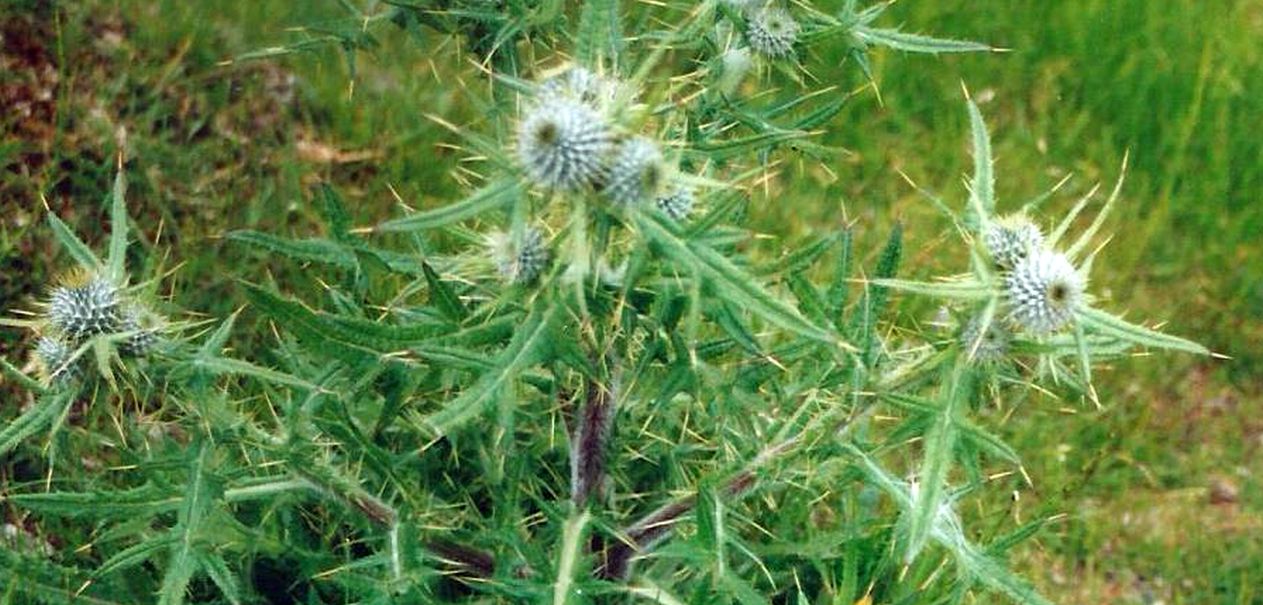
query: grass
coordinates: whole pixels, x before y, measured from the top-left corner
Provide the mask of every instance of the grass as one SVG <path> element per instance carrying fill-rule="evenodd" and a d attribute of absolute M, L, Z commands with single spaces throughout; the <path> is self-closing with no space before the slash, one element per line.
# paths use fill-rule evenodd
<path fill-rule="evenodd" d="M 936 59 L 877 53 L 874 71 L 882 93 L 859 92 L 834 121 L 826 142 L 849 150 L 822 169 L 809 161 L 785 163 L 750 211 L 756 226 L 778 238 L 761 244 L 770 254 L 823 228 L 853 222 L 861 232 L 856 249 L 876 253 L 892 220 L 904 222 L 908 265 L 922 278 L 950 269 L 937 260 L 958 243 L 944 220 L 899 174 L 956 202 L 964 198 L 960 177 L 970 169 L 962 80 L 979 100 L 993 130 L 1001 208 L 1037 196 L 1070 172 L 1076 175 L 1047 205 L 1055 217 L 1095 182 L 1115 180 L 1125 151 L 1132 161 L 1119 211 L 1109 224 L 1115 236 L 1096 265 L 1094 290 L 1109 296 L 1108 308 L 1166 322 L 1169 331 L 1193 337 L 1234 359 L 1214 362 L 1177 358 L 1126 360 L 1100 383 L 1104 409 L 1037 397 L 1006 417 L 986 418 L 1022 455 L 1035 487 L 1002 477 L 1019 497 L 967 512 L 992 523 L 1066 513 L 1015 554 L 1020 571 L 1060 602 L 1250 603 L 1263 601 L 1263 488 L 1263 421 L 1258 420 L 1263 354 L 1254 344 L 1263 339 L 1263 205 L 1263 144 L 1256 125 L 1263 113 L 1263 3 L 1256 0 L 1149 2 L 1141 0 L 1011 1 L 987 4 L 906 0 L 888 15 L 914 31 L 985 40 L 1012 52 Z M 0 148 L 0 261 L 4 309 L 25 304 L 58 267 L 38 194 L 99 248 L 108 233 L 104 200 L 119 153 L 133 166 L 133 213 L 146 241 L 136 260 L 176 267 L 171 290 L 183 307 L 222 317 L 245 303 L 237 278 L 296 283 L 264 256 L 221 239 L 225 232 L 245 228 L 305 236 L 320 230 L 308 200 L 315 182 L 330 180 L 346 195 L 358 225 L 398 216 L 396 195 L 413 207 L 434 207 L 456 198 L 462 187 L 449 175 L 460 155 L 439 145 L 452 139 L 423 117 L 433 113 L 462 124 L 478 120 L 468 91 L 449 76 L 461 60 L 453 42 L 428 55 L 401 34 L 386 29 L 372 54 L 358 56 L 353 89 L 345 58 L 334 48 L 267 61 L 223 61 L 303 37 L 287 29 L 343 16 L 336 3 L 92 1 L 49 8 L 42 2 L 13 2 L 0 9 L 5 24 L 5 60 L 23 61 L 0 77 L 3 93 L 32 107 L 29 115 L 6 114 Z M 851 91 L 863 84 L 854 66 L 837 69 L 838 49 L 823 49 L 811 63 L 815 77 Z M 898 306 L 906 321 L 927 321 L 935 309 L 913 300 Z M 0 353 L 10 358 L 25 345 L 9 329 L 0 334 Z M 1235 501 L 1211 504 L 1211 489 L 1226 484 L 1237 490 Z M 0 412 L 10 418 L 19 401 L 6 390 Z"/>

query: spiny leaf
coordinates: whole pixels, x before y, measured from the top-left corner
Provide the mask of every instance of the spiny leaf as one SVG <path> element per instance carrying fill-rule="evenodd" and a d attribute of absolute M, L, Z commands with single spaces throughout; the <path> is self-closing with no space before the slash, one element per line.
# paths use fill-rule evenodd
<path fill-rule="evenodd" d="M 462 201 L 386 222 L 377 226 L 376 230 L 384 232 L 405 231 L 418 231 L 432 229 L 465 220 L 492 210 L 506 206 L 522 195 L 521 187 L 515 179 L 505 179 L 488 184 Z"/>
<path fill-rule="evenodd" d="M 111 231 L 108 255 L 108 266 L 110 278 L 116 283 L 122 284 L 125 280 L 125 261 L 128 236 L 128 219 L 125 202 L 125 192 L 126 188 L 125 173 L 120 166 L 116 176 L 111 195 Z"/>
<path fill-rule="evenodd" d="M 974 160 L 974 172 L 971 184 L 970 200 L 975 228 L 984 228 L 995 211 L 995 184 L 993 168 L 993 159 L 989 134 L 979 109 L 971 98 L 967 102 L 970 118 Z"/>
<path fill-rule="evenodd" d="M 486 408 L 522 371 L 542 357 L 552 336 L 552 325 L 558 312 L 555 306 L 549 305 L 546 309 L 533 311 L 497 358 L 493 369 L 482 376 L 456 398 L 448 402 L 438 411 L 427 417 L 426 421 L 438 435 L 446 435 Z"/>
<path fill-rule="evenodd" d="M 284 298 L 264 288 L 244 283 L 248 297 L 254 305 L 296 335 L 313 343 L 336 344 L 359 353 L 381 353 L 397 351 L 426 342 L 451 330 L 451 324 L 422 322 L 404 325 L 391 325 L 358 318 L 313 311 L 298 302 Z"/>
<path fill-rule="evenodd" d="M 468 315 L 468 311 L 455 293 L 447 283 L 442 280 L 429 264 L 423 261 L 422 266 L 426 281 L 429 287 L 432 300 L 436 302 L 439 309 L 453 321 L 460 322 Z"/>
<path fill-rule="evenodd" d="M 188 481 L 179 513 L 176 527 L 172 530 L 175 538 L 159 595 L 158 605 L 179 605 L 185 602 L 188 583 L 199 569 L 194 543 L 203 521 L 212 509 L 215 501 L 221 494 L 208 468 L 211 460 L 211 447 L 205 440 L 195 447 L 189 470 Z"/>
<path fill-rule="evenodd" d="M 994 295 L 993 289 L 986 284 L 970 281 L 921 282 L 898 279 L 872 279 L 870 283 L 879 286 L 934 297 L 968 301 L 978 301 L 987 299 Z"/>
<path fill-rule="evenodd" d="M 896 29 L 886 28 L 875 28 L 864 26 L 857 26 L 854 34 L 861 40 L 869 44 L 874 44 L 906 52 L 934 54 L 945 53 L 982 52 L 993 50 L 990 46 L 977 42 L 936 38 L 928 36 L 903 32 Z"/>
<path fill-rule="evenodd" d="M 55 237 L 58 241 L 84 269 L 94 273 L 101 271 L 102 263 L 86 244 L 84 244 L 62 220 L 50 212 L 48 216 L 48 221 Z"/>
<path fill-rule="evenodd" d="M 576 34 L 576 57 L 580 65 L 592 68 L 598 67 L 607 61 L 613 62 L 619 55 L 622 44 L 622 35 L 619 23 L 619 0 L 589 0 L 583 5 Z"/>
<path fill-rule="evenodd" d="M 964 361 L 957 361 L 954 368 L 945 373 L 945 381 L 940 390 L 943 404 L 937 415 L 934 425 L 926 436 L 923 459 L 918 477 L 919 485 L 908 519 L 908 543 L 904 559 L 910 562 L 920 553 L 934 528 L 935 521 L 946 503 L 947 476 L 953 457 L 958 431 L 957 415 L 959 410 L 967 405 L 966 397 L 969 390 L 965 382 Z"/>
<path fill-rule="evenodd" d="M 0 431 L 0 456 L 6 454 L 26 439 L 48 426 L 57 418 L 63 415 L 75 398 L 75 392 L 71 389 L 63 389 L 59 391 L 47 393 L 40 397 L 36 404 L 24 412 Z"/>
<path fill-rule="evenodd" d="M 553 605 L 566 605 L 585 601 L 571 597 L 577 596 L 577 590 L 573 587 L 575 577 L 580 561 L 587 531 L 587 527 L 591 519 L 591 513 L 585 509 L 572 515 L 565 523 L 562 540 L 558 552 L 557 570 L 553 593 Z"/>
<path fill-rule="evenodd" d="M 211 357 L 209 358 L 197 358 L 194 362 L 195 366 L 217 375 L 226 375 L 249 376 L 267 382 L 275 384 L 295 387 L 307 390 L 314 390 L 320 387 L 307 381 L 285 373 L 241 360 L 221 357 Z"/>
<path fill-rule="evenodd" d="M 1125 321 L 1121 318 L 1100 310 L 1086 306 L 1081 306 L 1075 310 L 1076 318 L 1090 328 L 1102 335 L 1118 338 L 1142 346 L 1183 351 L 1201 355 L 1209 355 L 1210 351 L 1202 345 L 1179 337 L 1169 335 Z"/>
<path fill-rule="evenodd" d="M 665 218 L 645 213 L 636 213 L 637 225 L 647 237 L 665 248 L 669 257 L 686 265 L 715 287 L 722 296 L 732 303 L 747 309 L 774 324 L 812 339 L 844 347 L 849 346 L 827 331 L 804 318 L 792 307 L 772 295 L 759 285 L 755 278 L 739 269 L 723 255 L 705 245 L 683 239 Z"/>

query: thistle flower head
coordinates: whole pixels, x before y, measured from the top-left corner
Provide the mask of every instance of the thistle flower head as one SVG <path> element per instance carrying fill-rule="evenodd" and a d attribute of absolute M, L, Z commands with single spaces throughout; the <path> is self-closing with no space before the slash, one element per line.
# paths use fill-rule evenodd
<path fill-rule="evenodd" d="M 48 336 L 41 336 L 37 342 L 34 350 L 35 358 L 40 373 L 48 383 L 55 384 L 62 383 L 74 377 L 78 373 L 78 368 L 71 359 L 74 352 L 72 348 L 60 339 Z"/>
<path fill-rule="evenodd" d="M 997 267 L 1003 270 L 1011 270 L 1034 250 L 1040 249 L 1044 243 L 1044 237 L 1038 226 L 1023 214 L 1019 213 L 1000 218 L 988 226 L 983 236 L 984 243 Z"/>
<path fill-rule="evenodd" d="M 673 219 L 677 220 L 681 220 L 687 217 L 691 212 L 695 204 L 695 197 L 693 191 L 687 187 L 677 186 L 672 192 L 667 195 L 656 198 L 656 206 L 664 213 Z"/>
<path fill-rule="evenodd" d="M 634 137 L 623 141 L 619 146 L 604 190 L 605 195 L 617 204 L 630 205 L 657 198 L 668 176 L 668 171 L 662 152 L 654 141 L 644 137 Z"/>
<path fill-rule="evenodd" d="M 1005 289 L 1010 319 L 1025 330 L 1037 334 L 1047 334 L 1064 327 L 1073 317 L 1074 308 L 1082 302 L 1086 282 L 1064 254 L 1046 249 L 1033 249 L 1025 258 L 1021 259 L 1005 277 Z"/>
<path fill-rule="evenodd" d="M 518 284 L 529 283 L 538 277 L 548 266 L 551 256 L 542 232 L 534 227 L 528 227 L 521 235 L 520 241 L 515 241 L 510 233 L 496 232 L 488 235 L 488 247 L 492 258 L 500 275 L 508 282 Z"/>
<path fill-rule="evenodd" d="M 603 176 L 607 157 L 612 146 L 612 131 L 604 117 L 594 108 L 577 100 L 562 96 L 546 96 L 528 110 L 519 124 L 517 134 L 517 148 L 518 158 L 528 177 L 537 184 L 545 187 L 573 191 L 593 184 Z"/>
<path fill-rule="evenodd" d="M 975 316 L 966 323 L 959 336 L 961 347 L 970 355 L 972 360 L 979 363 L 992 363 L 1004 359 L 1008 352 L 1011 336 L 1007 329 L 997 319 L 990 322 L 985 332 L 981 330 L 982 326 L 982 320 L 981 316 Z"/>
<path fill-rule="evenodd" d="M 120 352 L 126 355 L 135 356 L 142 356 L 148 353 L 157 344 L 158 336 L 157 330 L 153 326 L 152 314 L 137 305 L 129 305 L 122 311 L 118 332 L 132 332 L 120 345 Z"/>
<path fill-rule="evenodd" d="M 760 54 L 772 58 L 781 58 L 792 54 L 800 31 L 800 26 L 788 11 L 780 7 L 767 6 L 753 11 L 749 14 L 746 33 L 746 37 L 750 47 Z"/>
<path fill-rule="evenodd" d="M 47 307 L 47 318 L 51 326 L 73 345 L 96 335 L 116 332 L 120 319 L 120 293 L 118 288 L 107 279 L 86 273 L 71 275 L 52 291 Z"/>

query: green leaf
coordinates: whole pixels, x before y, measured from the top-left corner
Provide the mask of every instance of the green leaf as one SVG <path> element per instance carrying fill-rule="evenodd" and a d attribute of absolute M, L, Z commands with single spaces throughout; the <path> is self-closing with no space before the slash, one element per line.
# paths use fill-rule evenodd
<path fill-rule="evenodd" d="M 953 550 L 959 564 L 978 582 L 1018 603 L 1025 605 L 1053 605 L 1051 601 L 1042 596 L 1033 586 L 1015 574 L 1002 564 L 968 543 L 956 545 Z M 953 542 L 947 541 L 950 547 Z"/>
<path fill-rule="evenodd" d="M 875 28 L 864 26 L 857 26 L 854 32 L 857 38 L 868 44 L 873 44 L 907 52 L 933 54 L 946 53 L 983 52 L 992 50 L 990 46 L 977 42 L 936 38 L 924 35 L 907 33 L 892 28 Z"/>
<path fill-rule="evenodd" d="M 956 421 L 956 426 L 961 433 L 961 437 L 980 449 L 1000 459 L 1016 464 L 1020 464 L 1020 458 L 1017 452 L 1010 446 L 997 436 L 990 433 L 965 417 L 959 417 Z M 930 414 L 936 416 L 942 412 L 941 408 L 932 401 L 919 397 L 902 393 L 893 392 L 881 393 L 882 399 L 900 408 L 920 414 Z"/>
<path fill-rule="evenodd" d="M 535 310 L 519 328 L 513 338 L 496 359 L 494 368 L 483 375 L 457 397 L 449 401 L 438 411 L 428 416 L 425 420 L 439 436 L 446 435 L 485 409 L 525 368 L 541 360 L 552 336 L 552 325 L 558 312 L 555 306 L 550 306 L 543 310 Z"/>
<path fill-rule="evenodd" d="M 990 140 L 986 125 L 979 109 L 971 98 L 967 102 L 970 119 L 974 161 L 974 173 L 971 183 L 970 201 L 972 210 L 975 215 L 975 227 L 982 228 L 994 213 L 995 207 L 993 160 Z"/>
<path fill-rule="evenodd" d="M 336 345 L 357 355 L 395 352 L 429 341 L 450 331 L 452 326 L 445 323 L 386 324 L 365 319 L 312 311 L 301 303 L 284 298 L 264 288 L 250 284 L 243 284 L 251 303 L 298 337 L 316 346 Z"/>
<path fill-rule="evenodd" d="M 687 266 L 716 288 L 718 294 L 731 303 L 748 310 L 776 325 L 812 339 L 838 346 L 850 347 L 837 336 L 807 320 L 790 305 L 772 295 L 759 285 L 756 279 L 738 268 L 722 254 L 703 244 L 683 239 L 665 217 L 647 213 L 637 213 L 635 217 L 637 224 L 646 237 L 662 246 L 670 258 Z"/>
<path fill-rule="evenodd" d="M 431 295 L 431 300 L 436 302 L 441 312 L 454 321 L 459 322 L 467 317 L 468 311 L 455 293 L 447 283 L 442 280 L 429 264 L 423 261 L 422 266 Z"/>
<path fill-rule="evenodd" d="M 165 573 L 159 595 L 158 605 L 180 605 L 185 602 L 188 583 L 199 569 L 194 542 L 203 520 L 208 515 L 220 493 L 207 468 L 211 458 L 211 446 L 203 440 L 196 448 L 190 464 L 188 480 L 176 526 L 173 530 L 174 541 L 171 548 L 171 554 Z"/>
<path fill-rule="evenodd" d="M 24 440 L 50 425 L 53 421 L 64 413 L 75 399 L 75 390 L 67 388 L 59 391 L 49 392 L 40 397 L 36 404 L 24 412 L 0 431 L 0 456 L 7 454 Z"/>
<path fill-rule="evenodd" d="M 15 366 L 2 357 L 0 357 L 0 372 L 7 376 L 23 388 L 38 394 L 42 394 L 46 391 L 45 387 L 36 380 L 28 376 Z"/>
<path fill-rule="evenodd" d="M 557 570 L 553 593 L 553 605 L 567 605 L 571 603 L 584 603 L 583 598 L 572 598 L 579 596 L 574 583 L 586 541 L 587 527 L 591 520 L 591 514 L 586 509 L 571 515 L 564 525 L 562 540 L 558 553 Z"/>
<path fill-rule="evenodd" d="M 1179 337 L 1169 335 L 1125 321 L 1121 318 L 1100 310 L 1083 305 L 1075 310 L 1076 318 L 1089 328 L 1102 335 L 1118 338 L 1138 345 L 1156 348 L 1178 350 L 1201 355 L 1209 355 L 1210 351 L 1202 345 Z"/>
<path fill-rule="evenodd" d="M 848 300 L 853 248 L 853 230 L 848 228 L 841 231 L 841 248 L 834 268 L 833 277 L 827 295 L 830 315 L 835 326 L 840 329 L 844 326 L 843 316 Z"/>
<path fill-rule="evenodd" d="M 943 404 L 937 415 L 933 426 L 926 436 L 923 459 L 918 477 L 919 485 L 908 519 L 908 542 L 904 560 L 911 562 L 924 547 L 934 529 L 935 523 L 947 500 L 947 476 L 953 459 L 958 431 L 958 411 L 968 405 L 966 400 L 969 390 L 965 384 L 964 361 L 958 361 L 945 376 L 946 382 L 940 388 Z"/>
<path fill-rule="evenodd" d="M 111 196 L 111 231 L 108 255 L 109 276 L 114 283 L 119 284 L 125 283 L 126 274 L 125 263 L 128 238 L 128 216 L 126 211 L 125 198 L 126 183 L 124 170 L 120 166 L 116 176 Z"/>
<path fill-rule="evenodd" d="M 241 588 L 237 577 L 228 567 L 222 555 L 218 553 L 197 552 L 196 556 L 199 566 L 211 579 L 231 604 L 236 605 L 241 604 Z"/>
<path fill-rule="evenodd" d="M 172 548 L 177 538 L 173 533 L 167 533 L 160 536 L 145 539 L 116 553 L 100 565 L 93 573 L 94 577 L 104 577 L 116 572 L 136 566 L 148 561 L 158 553 Z"/>
<path fill-rule="evenodd" d="M 101 269 L 102 265 L 100 260 L 69 228 L 60 218 L 50 212 L 48 216 L 48 221 L 55 237 L 58 241 L 84 269 L 97 274 Z"/>
<path fill-rule="evenodd" d="M 348 269 L 355 268 L 354 254 L 338 243 L 327 239 L 315 238 L 311 239 L 295 240 L 250 230 L 228 232 L 226 239 L 251 245 L 298 261 L 318 263 Z"/>
<path fill-rule="evenodd" d="M 350 235 L 351 219 L 339 194 L 327 183 L 321 183 L 319 189 L 321 205 L 320 211 L 328 226 L 329 230 L 335 241 L 345 244 L 352 244 L 356 240 Z"/>
<path fill-rule="evenodd" d="M 602 64 L 611 65 L 605 61 L 614 62 L 619 55 L 622 44 L 622 37 L 619 19 L 619 0 L 588 0 L 583 6 L 576 35 L 575 47 L 576 58 L 579 64 L 588 67 L 594 68 Z"/>
<path fill-rule="evenodd" d="M 520 185 L 513 178 L 490 183 L 462 201 L 402 218 L 388 221 L 377 226 L 376 230 L 381 232 L 416 231 L 431 229 L 462 221 L 477 216 L 486 212 L 506 206 L 522 195 Z"/>
<path fill-rule="evenodd" d="M 992 288 L 986 284 L 973 281 L 922 282 L 898 279 L 874 279 L 869 282 L 875 285 L 934 297 L 968 301 L 979 301 L 988 299 L 994 295 Z"/>
<path fill-rule="evenodd" d="M 319 388 L 317 385 L 285 373 L 253 364 L 245 361 L 222 357 L 196 358 L 193 365 L 217 375 L 229 375 L 248 376 L 270 383 L 295 387 L 307 390 L 314 390 Z"/>

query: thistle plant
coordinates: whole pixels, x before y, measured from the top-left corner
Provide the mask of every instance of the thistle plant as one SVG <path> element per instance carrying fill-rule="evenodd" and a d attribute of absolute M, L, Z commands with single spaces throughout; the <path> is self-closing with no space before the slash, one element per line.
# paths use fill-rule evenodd
<path fill-rule="evenodd" d="M 6 362 L 5 371 L 46 399 L 0 432 L 0 452 L 28 451 L 38 434 L 57 444 L 77 390 L 52 388 L 74 365 L 73 346 L 93 350 L 102 376 L 121 364 L 129 381 L 107 380 L 92 409 L 111 415 L 123 446 L 101 453 L 111 465 L 155 468 L 144 481 L 124 476 L 99 481 L 82 473 L 13 490 L 10 505 L 48 522 L 86 520 L 94 559 L 68 554 L 49 560 L 1 550 L 7 567 L 23 570 L 30 583 L 0 579 L 0 588 L 51 603 L 72 583 L 88 598 L 130 601 L 259 603 L 278 584 L 292 602 L 754 602 L 957 602 L 975 593 L 1036 605 L 1050 602 L 1005 565 L 1004 553 L 1040 527 L 1042 519 L 982 545 L 958 509 L 972 494 L 991 488 L 984 463 L 1022 474 L 1021 456 L 971 414 L 984 399 L 1019 400 L 1049 373 L 1091 393 L 1091 365 L 1139 346 L 1206 353 L 1200 346 L 1099 311 L 1090 292 L 1091 244 L 1121 191 L 1121 181 L 1092 225 L 1071 242 L 1067 231 L 1087 200 L 1045 237 L 1031 208 L 997 220 L 989 139 L 978 108 L 969 103 L 976 163 L 963 212 L 934 197 L 960 231 L 970 272 L 936 282 L 899 279 L 904 233 L 896 226 L 871 263 L 855 252 L 856 226 L 827 231 L 774 259 L 746 254 L 744 216 L 777 158 L 828 159 L 835 152 L 813 141 L 846 102 L 807 84 L 813 46 L 839 38 L 866 76 L 872 47 L 929 53 L 991 50 L 987 45 L 929 38 L 874 26 L 888 2 L 862 9 L 852 0 L 832 15 L 805 2 L 583 3 L 466 0 L 430 6 L 395 3 L 330 36 L 352 55 L 387 25 L 451 36 L 482 59 L 464 75 L 487 84 L 468 91 L 480 120 L 469 126 L 432 116 L 468 158 L 453 176 L 473 186 L 467 197 L 364 227 L 331 184 L 318 187 L 310 201 L 324 219 L 324 236 L 297 240 L 255 231 L 230 232 L 227 241 L 255 248 L 275 263 L 302 262 L 309 285 L 240 276 L 248 309 L 177 338 L 134 293 L 123 265 L 127 244 L 120 175 L 108 261 L 102 263 L 52 215 L 49 224 L 91 277 L 54 290 L 47 317 L 5 323 L 39 329 L 44 384 Z M 888 311 L 896 291 L 943 298 L 960 320 L 949 338 L 893 327 Z M 229 354 L 238 321 L 253 321 L 259 355 L 247 360 Z M 784 100 L 743 90 L 771 82 L 794 91 Z M 753 62 L 772 68 L 745 83 Z M 65 468 L 52 447 L 47 468 Z M 319 296 L 294 296 L 314 283 Z M 149 353 L 148 364 L 120 358 Z"/>

